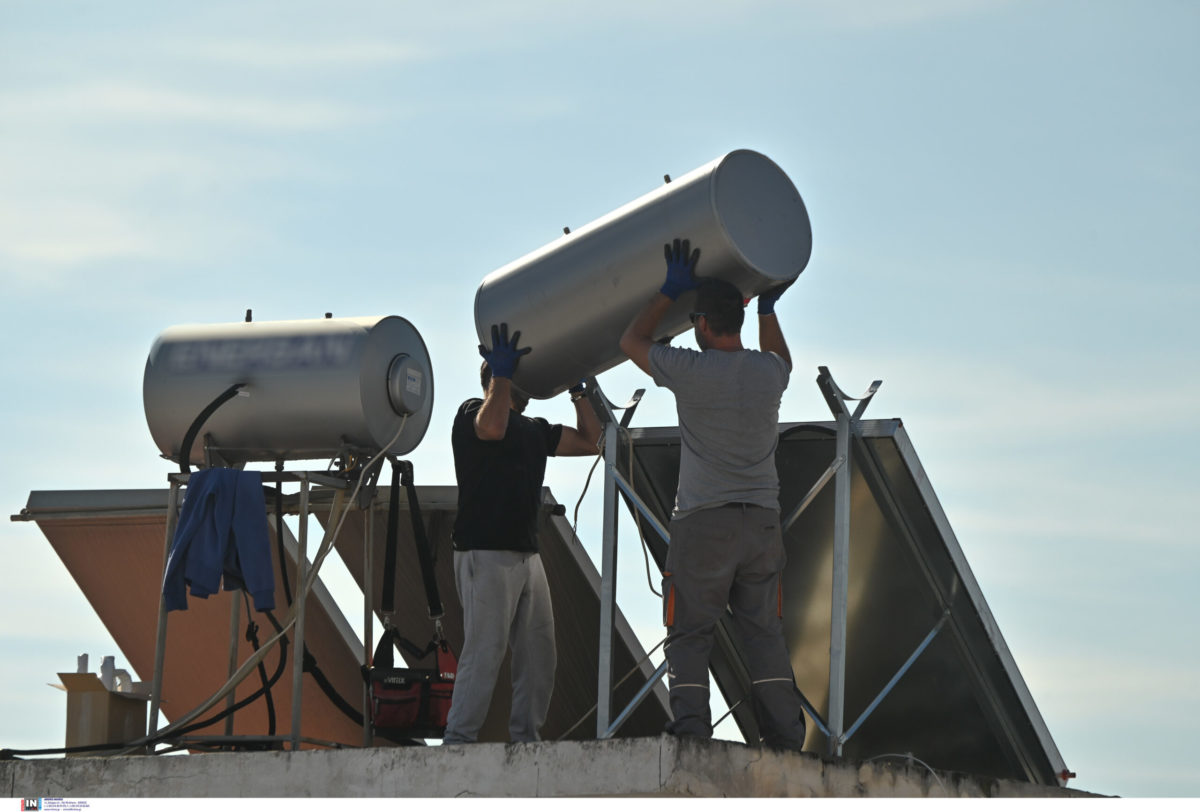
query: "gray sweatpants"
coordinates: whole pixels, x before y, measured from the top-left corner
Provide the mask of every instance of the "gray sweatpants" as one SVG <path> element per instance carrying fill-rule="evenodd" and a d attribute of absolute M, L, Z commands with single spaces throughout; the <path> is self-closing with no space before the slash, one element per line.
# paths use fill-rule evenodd
<path fill-rule="evenodd" d="M 670 705 L 674 719 L 667 728 L 672 734 L 712 737 L 708 669 L 715 628 L 728 604 L 743 646 L 752 684 L 753 707 L 764 742 L 773 746 L 801 749 L 805 732 L 802 704 L 795 683 L 782 630 L 780 577 L 786 560 L 777 510 L 738 504 L 702 510 L 671 522 L 669 544 L 663 583 L 665 625 L 669 628 L 665 651 L 668 663 Z"/>
<path fill-rule="evenodd" d="M 464 639 L 443 743 L 475 742 L 485 719 L 505 652 L 511 647 L 512 703 L 509 731 L 512 741 L 537 741 L 548 710 L 553 687 L 556 662 L 554 626 L 549 587 L 539 554 L 499 550 L 454 551 L 454 565 L 457 590 L 464 611 Z"/>

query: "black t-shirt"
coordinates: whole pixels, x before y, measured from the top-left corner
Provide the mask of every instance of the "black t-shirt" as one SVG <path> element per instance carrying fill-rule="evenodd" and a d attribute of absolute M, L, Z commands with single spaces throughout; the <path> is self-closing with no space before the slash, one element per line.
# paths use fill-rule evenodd
<path fill-rule="evenodd" d="M 540 418 L 530 418 L 510 411 L 505 437 L 498 441 L 483 441 L 476 436 L 474 422 L 483 402 L 473 397 L 461 405 L 453 423 L 452 442 L 458 489 L 458 509 L 453 534 L 455 549 L 497 549 L 537 552 L 537 524 L 546 460 L 555 453 L 563 427 Z"/>

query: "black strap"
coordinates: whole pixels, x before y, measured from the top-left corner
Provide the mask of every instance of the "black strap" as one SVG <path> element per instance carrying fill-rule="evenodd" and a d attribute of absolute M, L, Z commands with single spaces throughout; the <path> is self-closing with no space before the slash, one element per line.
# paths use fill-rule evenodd
<path fill-rule="evenodd" d="M 388 512 L 381 610 L 384 615 L 390 615 L 394 610 L 394 598 L 396 569 L 400 478 L 400 464 L 393 460 Z"/>
<path fill-rule="evenodd" d="M 429 617 L 436 620 L 442 618 L 444 611 L 435 576 L 436 550 L 427 535 L 422 517 L 416 489 L 413 478 L 413 471 L 411 463 L 403 462 L 402 480 L 407 494 L 413 534 L 427 599 Z M 393 484 L 393 500 L 395 497 L 395 485 Z M 395 467 L 393 473 L 393 483 L 395 479 Z"/>

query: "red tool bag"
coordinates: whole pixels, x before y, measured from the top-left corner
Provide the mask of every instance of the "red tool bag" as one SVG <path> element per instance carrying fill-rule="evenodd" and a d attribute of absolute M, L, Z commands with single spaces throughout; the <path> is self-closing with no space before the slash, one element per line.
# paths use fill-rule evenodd
<path fill-rule="evenodd" d="M 369 672 L 372 722 L 377 732 L 408 737 L 439 738 L 443 736 L 450 707 L 457 668 L 457 659 L 444 639 L 435 638 L 423 651 L 392 629 L 385 632 L 376 649 L 372 667 Z M 431 654 L 435 654 L 435 668 L 395 668 L 393 641 L 415 659 L 423 659 Z"/>
<path fill-rule="evenodd" d="M 410 462 L 393 459 L 389 504 L 381 607 L 386 629 L 376 648 L 371 668 L 365 673 L 370 687 L 372 725 L 376 731 L 388 737 L 442 738 L 450 709 L 457 668 L 457 659 L 442 634 L 441 623 L 443 609 L 435 576 L 436 547 L 426 535 Z M 393 613 L 398 540 L 399 492 L 402 486 L 407 492 L 413 536 L 426 594 L 430 619 L 434 621 L 436 630 L 432 642 L 423 650 L 401 636 L 386 620 Z M 400 646 L 413 662 L 435 654 L 434 668 L 394 668 L 394 644 Z"/>

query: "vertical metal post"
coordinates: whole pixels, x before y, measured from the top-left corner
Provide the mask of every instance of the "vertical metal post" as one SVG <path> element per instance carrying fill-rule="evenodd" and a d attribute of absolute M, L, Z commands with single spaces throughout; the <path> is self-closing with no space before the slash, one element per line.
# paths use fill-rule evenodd
<path fill-rule="evenodd" d="M 613 666 L 612 661 L 617 569 L 617 489 L 614 475 L 617 471 L 618 457 L 618 425 L 615 420 L 609 419 L 605 427 L 604 465 L 602 574 L 600 598 L 599 660 L 597 698 L 597 738 L 603 738 L 610 724 L 612 709 Z"/>
<path fill-rule="evenodd" d="M 159 607 L 157 625 L 154 666 L 149 713 L 149 735 L 153 736 L 158 731 L 158 719 L 161 699 L 167 630 L 167 612 L 160 580 L 159 591 Z M 169 490 L 166 521 L 165 541 L 162 572 L 165 578 L 166 566 L 177 524 L 179 504 L 179 493 L 180 483 L 169 477 Z"/>
<path fill-rule="evenodd" d="M 300 746 L 303 673 L 306 591 L 305 584 L 307 576 L 307 547 L 310 482 L 306 473 L 301 479 L 298 537 L 298 553 L 296 563 L 296 575 L 297 591 L 295 603 L 296 615 L 294 628 L 292 674 L 292 704 L 290 741 L 292 750 L 298 750 Z"/>
<path fill-rule="evenodd" d="M 850 456 L 850 417 L 843 402 L 835 413 L 837 430 L 836 444 L 837 454 L 842 463 L 835 476 L 835 500 L 830 651 L 829 704 L 829 756 L 840 756 L 842 752 L 844 721 L 849 562 L 851 461 Z"/>
<path fill-rule="evenodd" d="M 367 508 L 367 515 L 364 523 L 363 570 L 363 583 L 364 601 L 363 662 L 364 668 L 370 668 L 373 652 L 373 623 L 374 619 L 373 602 L 373 546 L 375 519 L 374 501 L 372 499 Z M 364 681 L 362 692 L 363 738 L 363 747 L 370 747 L 373 742 L 370 708 L 370 684 Z"/>
<path fill-rule="evenodd" d="M 238 650 L 239 640 L 238 633 L 240 625 L 240 602 L 243 592 L 239 589 L 228 593 L 231 599 L 230 620 L 230 627 L 227 678 L 231 678 L 238 669 Z M 225 719 L 224 731 L 226 736 L 233 736 L 233 730 L 234 716 L 231 712 Z M 236 689 L 229 691 L 226 700 L 226 710 L 231 709 L 236 703 Z"/>

